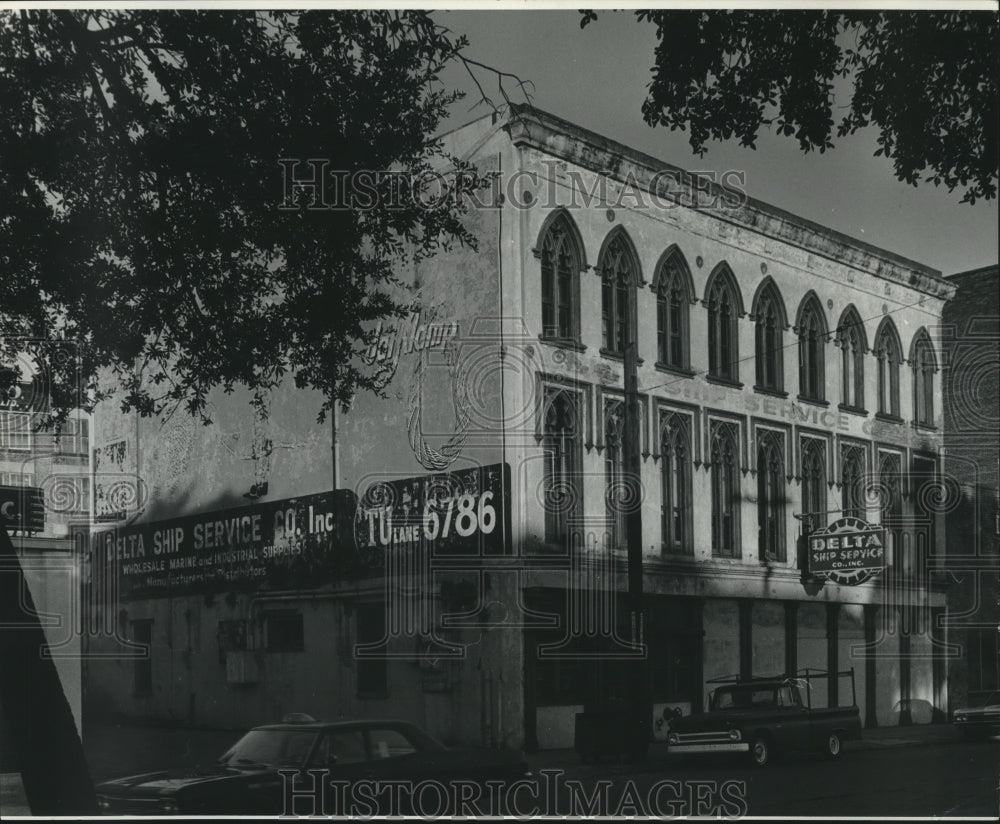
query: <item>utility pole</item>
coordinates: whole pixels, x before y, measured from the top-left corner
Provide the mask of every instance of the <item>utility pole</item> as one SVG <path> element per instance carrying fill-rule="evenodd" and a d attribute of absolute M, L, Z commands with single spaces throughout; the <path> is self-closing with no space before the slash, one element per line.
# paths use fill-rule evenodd
<path fill-rule="evenodd" d="M 623 440 L 628 502 L 626 515 L 628 598 L 631 643 L 637 646 L 645 645 L 645 608 L 643 592 L 642 533 L 642 497 L 640 441 L 640 422 L 638 392 L 638 353 L 634 326 L 625 350 L 625 415 Z M 652 705 L 649 684 L 648 654 L 644 652 L 641 656 L 629 662 L 629 756 L 634 761 L 642 761 L 646 758 L 651 731 Z"/>

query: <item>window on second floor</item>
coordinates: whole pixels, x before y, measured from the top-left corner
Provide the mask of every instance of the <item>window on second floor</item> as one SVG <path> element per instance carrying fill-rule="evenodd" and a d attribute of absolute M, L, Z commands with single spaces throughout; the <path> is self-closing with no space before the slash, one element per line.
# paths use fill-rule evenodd
<path fill-rule="evenodd" d="M 546 389 L 543 410 L 542 433 L 542 446 L 544 459 L 543 474 L 543 497 L 545 516 L 545 542 L 568 546 L 570 522 L 580 503 L 581 424 L 579 398 L 572 390 L 551 387 Z"/>
<path fill-rule="evenodd" d="M 626 346 L 633 341 L 635 310 L 635 292 L 638 281 L 638 271 L 635 255 L 626 236 L 619 231 L 608 243 L 601 255 L 598 266 L 602 281 L 602 320 L 603 348 L 613 354 L 624 355 Z"/>
<path fill-rule="evenodd" d="M 805 399 L 821 401 L 825 399 L 825 345 L 827 331 L 823 311 L 815 295 L 810 295 L 805 298 L 799 314 L 798 333 L 799 368 L 800 376 L 800 395 Z"/>
<path fill-rule="evenodd" d="M 903 544 L 901 527 L 903 510 L 901 456 L 894 452 L 880 452 L 878 464 L 878 484 L 880 515 L 880 521 L 884 528 L 886 563 L 900 573 L 907 571 L 907 561 L 912 560 L 902 557 Z"/>
<path fill-rule="evenodd" d="M 70 455 L 80 455 L 85 456 L 89 455 L 89 421 L 85 419 L 67 419 L 56 433 L 56 450 L 59 454 Z"/>
<path fill-rule="evenodd" d="M 13 450 L 29 450 L 31 446 L 31 417 L 29 413 L 2 410 L 0 414 L 0 450 L 6 449 Z"/>
<path fill-rule="evenodd" d="M 866 464 L 865 449 L 857 445 L 843 445 L 841 452 L 841 472 L 842 516 L 847 517 L 854 517 L 864 520 L 866 516 L 865 493 L 865 482 Z"/>
<path fill-rule="evenodd" d="M 736 424 L 717 422 L 713 425 L 711 455 L 712 527 L 712 545 L 714 556 L 739 557 L 739 519 L 740 515 L 739 454 L 739 438 Z"/>
<path fill-rule="evenodd" d="M 864 360 L 867 349 L 863 325 L 857 311 L 850 306 L 844 313 L 838 326 L 836 344 L 841 350 L 841 401 L 844 406 L 859 410 L 864 409 Z"/>
<path fill-rule="evenodd" d="M 542 303 L 542 336 L 550 339 L 579 341 L 579 278 L 582 257 L 576 239 L 576 235 L 567 216 L 560 213 L 546 230 L 540 246 L 539 255 L 541 261 Z"/>
<path fill-rule="evenodd" d="M 770 430 L 757 430 L 758 558 L 762 561 L 773 560 L 784 561 L 786 557 L 784 538 L 785 489 L 784 436 L 779 432 Z"/>
<path fill-rule="evenodd" d="M 676 413 L 670 413 L 661 420 L 660 438 L 662 495 L 661 516 L 662 542 L 663 551 L 667 553 L 690 553 L 692 549 L 691 528 L 691 478 L 690 433 L 687 418 Z"/>
<path fill-rule="evenodd" d="M 624 426 L 624 403 L 618 400 L 607 402 L 605 408 L 604 432 L 605 444 L 605 477 L 606 485 L 605 496 L 607 519 L 607 531 L 610 547 L 615 548 L 625 547 L 627 532 L 625 504 L 628 495 L 625 474 L 623 434 Z"/>
<path fill-rule="evenodd" d="M 826 443 L 818 438 L 802 438 L 801 443 L 801 504 L 806 532 L 812 532 L 827 525 L 829 518 L 826 485 Z"/>
<path fill-rule="evenodd" d="M 911 362 L 913 372 L 914 402 L 914 420 L 918 425 L 930 427 L 934 427 L 934 374 L 937 370 L 933 346 L 925 330 L 921 329 L 914 341 Z"/>

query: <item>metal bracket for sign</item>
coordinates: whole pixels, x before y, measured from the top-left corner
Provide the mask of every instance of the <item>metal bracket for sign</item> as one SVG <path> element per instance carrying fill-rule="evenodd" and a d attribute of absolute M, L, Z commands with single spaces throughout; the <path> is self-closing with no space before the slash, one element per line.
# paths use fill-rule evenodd
<path fill-rule="evenodd" d="M 806 524 L 806 519 L 815 516 L 824 515 L 828 515 L 832 513 L 841 513 L 845 511 L 843 508 L 839 508 L 821 511 L 802 513 L 793 513 L 793 518 L 802 522 L 804 528 Z"/>

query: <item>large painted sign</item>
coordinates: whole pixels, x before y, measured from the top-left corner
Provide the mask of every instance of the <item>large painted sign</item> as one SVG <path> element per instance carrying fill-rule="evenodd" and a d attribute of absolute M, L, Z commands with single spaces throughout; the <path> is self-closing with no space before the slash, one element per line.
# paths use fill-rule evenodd
<path fill-rule="evenodd" d="M 380 565 L 386 553 L 421 548 L 433 556 L 495 556 L 505 554 L 510 546 L 511 519 L 509 510 L 510 490 L 510 472 L 507 464 L 499 464 L 401 479 L 377 480 L 371 483 L 359 500 L 354 523 L 355 542 L 359 552 L 373 565 Z"/>
<path fill-rule="evenodd" d="M 329 492 L 105 530 L 94 534 L 91 543 L 94 561 L 116 577 L 121 597 L 163 597 L 193 593 L 267 588 L 272 589 L 306 589 L 333 582 L 357 566 L 348 528 L 355 508 L 354 495 L 346 491 Z"/>
<path fill-rule="evenodd" d="M 812 574 L 824 576 L 838 584 L 857 585 L 867 580 L 876 573 L 881 571 L 885 564 L 884 534 L 882 528 L 855 517 L 843 517 L 809 535 L 809 570 Z"/>
<path fill-rule="evenodd" d="M 379 367 L 378 382 L 384 386 L 391 381 L 398 367 L 401 355 L 438 348 L 444 348 L 455 339 L 458 333 L 458 323 L 454 321 L 439 322 L 433 319 L 433 312 L 430 319 L 425 319 L 420 311 L 410 312 L 407 318 L 395 325 L 379 321 L 372 335 L 373 340 L 362 357 L 369 363 Z"/>

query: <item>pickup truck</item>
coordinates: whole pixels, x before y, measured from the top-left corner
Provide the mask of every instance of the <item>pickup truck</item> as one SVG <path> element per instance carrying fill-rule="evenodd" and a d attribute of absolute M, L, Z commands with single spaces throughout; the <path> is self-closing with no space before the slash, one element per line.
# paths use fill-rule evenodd
<path fill-rule="evenodd" d="M 861 735 L 860 713 L 857 706 L 814 709 L 810 706 L 808 686 L 809 678 L 819 677 L 813 674 L 804 676 L 780 676 L 742 680 L 731 677 L 711 693 L 708 712 L 686 716 L 675 714 L 669 719 L 668 750 L 669 755 L 725 753 L 746 753 L 754 766 L 764 767 L 775 753 L 783 754 L 805 751 L 818 751 L 833 759 L 840 756 L 843 741 L 858 739 Z M 801 690 L 806 687 L 807 700 L 803 701 Z"/>

